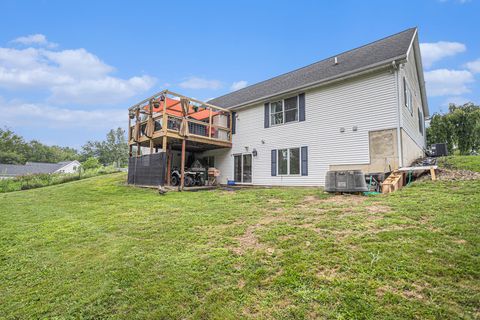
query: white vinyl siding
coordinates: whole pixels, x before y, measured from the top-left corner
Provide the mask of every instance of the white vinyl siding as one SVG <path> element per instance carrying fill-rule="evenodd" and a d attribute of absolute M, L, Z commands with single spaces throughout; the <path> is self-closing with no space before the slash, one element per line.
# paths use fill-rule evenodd
<path fill-rule="evenodd" d="M 411 93 L 410 96 L 410 101 L 405 101 L 405 95 L 400 95 L 402 108 L 401 109 L 401 121 L 402 127 L 408 136 L 417 144 L 419 149 L 424 149 L 425 147 L 424 120 L 419 119 L 420 114 L 423 117 L 422 103 L 421 94 L 414 53 L 414 47 L 409 53 L 408 59 L 404 66 L 399 69 L 399 83 L 401 87 L 399 90 L 403 90 L 403 79 L 405 78 L 408 87 Z M 408 166 L 413 159 L 404 159 L 406 163 L 403 165 Z M 411 105 L 411 110 L 406 107 L 407 103 Z M 420 127 L 422 123 L 422 129 Z"/>
<path fill-rule="evenodd" d="M 217 167 L 221 172 L 220 183 L 226 183 L 227 179 L 233 180 L 233 154 L 257 151 L 257 156 L 253 158 L 254 163 L 251 182 L 255 185 L 324 186 L 325 175 L 331 165 L 354 164 L 366 164 L 370 163 L 369 146 L 369 131 L 396 128 L 398 124 L 397 110 L 398 106 L 395 75 L 389 69 L 378 72 L 310 90 L 305 91 L 306 120 L 301 122 L 293 122 L 286 126 L 280 125 L 264 128 L 264 102 L 254 106 L 237 110 L 238 119 L 236 133 L 233 137 L 233 148 L 208 151 L 206 154 L 214 154 Z M 271 150 L 289 149 L 293 147 L 308 146 L 308 176 L 294 175 L 283 175 L 271 176 Z M 340 128 L 345 128 L 345 132 L 340 132 Z M 277 173 L 279 165 L 277 162 Z"/>

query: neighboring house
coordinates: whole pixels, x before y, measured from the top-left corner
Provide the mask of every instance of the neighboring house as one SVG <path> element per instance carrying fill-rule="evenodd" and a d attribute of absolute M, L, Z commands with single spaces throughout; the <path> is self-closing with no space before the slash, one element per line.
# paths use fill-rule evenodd
<path fill-rule="evenodd" d="M 229 114 L 225 117 L 232 120 L 230 127 L 232 133 L 229 142 L 222 147 L 216 139 L 217 146 L 190 149 L 196 158 L 206 159 L 221 171 L 218 181 L 224 183 L 231 179 L 239 183 L 258 185 L 324 186 L 326 172 L 332 170 L 359 169 L 366 173 L 386 172 L 409 165 L 416 159 L 424 155 L 426 144 L 424 118 L 429 116 L 419 44 L 417 27 L 399 33 L 259 83 L 211 100 L 209 104 L 226 109 Z M 154 134 L 150 141 L 150 149 L 162 145 L 167 152 L 166 141 L 172 137 L 173 150 L 178 150 L 180 136 L 170 133 L 171 129 L 169 121 L 164 136 Z M 129 140 L 130 145 L 144 146 L 148 148 L 148 139 Z M 130 119 L 134 118 L 134 111 L 147 110 L 141 103 L 130 108 Z M 179 165 L 178 153 L 173 155 L 173 165 Z M 213 115 L 226 111 L 212 109 Z M 168 104 L 166 114 L 170 120 Z M 173 105 L 179 104 L 166 100 Z"/>
<path fill-rule="evenodd" d="M 81 165 L 77 160 L 72 161 L 66 161 L 55 163 L 28 162 L 24 165 L 0 164 L 0 178 L 8 178 L 32 174 L 38 174 L 45 173 L 49 174 L 54 173 L 73 173 L 77 171 Z"/>

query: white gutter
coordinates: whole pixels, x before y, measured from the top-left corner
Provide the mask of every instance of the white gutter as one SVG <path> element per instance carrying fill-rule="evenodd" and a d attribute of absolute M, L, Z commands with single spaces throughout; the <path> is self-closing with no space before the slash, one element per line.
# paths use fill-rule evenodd
<path fill-rule="evenodd" d="M 401 135 L 402 119 L 401 106 L 400 97 L 400 93 L 399 74 L 400 76 L 398 65 L 393 60 L 394 69 L 395 81 L 396 85 L 397 101 L 397 117 L 398 121 L 397 132 L 397 149 L 398 153 L 399 167 L 403 167 L 403 149 Z"/>

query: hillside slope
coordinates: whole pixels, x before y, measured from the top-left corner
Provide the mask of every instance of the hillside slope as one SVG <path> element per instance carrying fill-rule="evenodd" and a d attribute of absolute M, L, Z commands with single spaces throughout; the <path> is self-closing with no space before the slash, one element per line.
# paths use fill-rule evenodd
<path fill-rule="evenodd" d="M 480 181 L 444 181 L 415 183 L 393 194 L 368 197 L 326 195 L 320 189 L 300 188 L 247 189 L 233 192 L 219 190 L 191 193 L 170 193 L 161 197 L 153 190 L 131 188 L 124 185 L 125 174 L 114 174 L 40 189 L 0 194 L 0 318 L 154 318 L 185 319 L 208 318 L 234 319 L 243 318 L 388 318 L 393 319 L 416 318 L 468 319 L 478 317 L 480 301 L 480 233 Z"/>

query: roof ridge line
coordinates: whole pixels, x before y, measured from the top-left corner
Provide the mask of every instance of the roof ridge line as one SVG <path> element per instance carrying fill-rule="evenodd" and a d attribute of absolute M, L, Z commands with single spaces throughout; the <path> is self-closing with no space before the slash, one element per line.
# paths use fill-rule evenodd
<path fill-rule="evenodd" d="M 215 100 L 231 94 L 237 92 L 239 92 L 246 89 L 263 83 L 282 76 L 307 68 L 318 63 L 323 62 L 340 55 L 362 48 L 387 39 L 417 28 L 418 27 L 411 27 L 396 33 L 376 40 L 354 48 L 348 50 L 326 58 L 317 61 L 304 66 L 272 77 L 250 85 L 238 90 L 227 93 L 209 100 L 207 102 Z"/>

